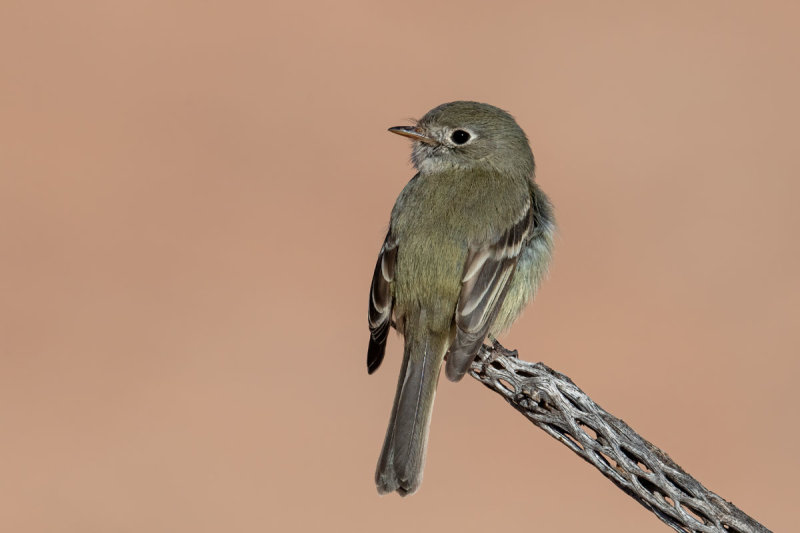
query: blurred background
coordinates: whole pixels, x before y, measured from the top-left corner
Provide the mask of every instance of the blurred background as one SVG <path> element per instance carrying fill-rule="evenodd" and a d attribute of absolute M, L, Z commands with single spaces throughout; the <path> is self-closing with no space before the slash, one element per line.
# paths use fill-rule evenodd
<path fill-rule="evenodd" d="M 412 174 L 409 143 L 385 131 L 455 98 L 485 101 L 509 110 L 530 136 L 538 165 L 537 180 L 556 206 L 560 230 L 551 276 L 504 343 L 567 374 L 601 405 L 633 426 L 707 486 L 774 530 L 790 530 L 798 493 L 796 386 L 800 371 L 800 243 L 799 238 L 800 8 L 794 2 L 374 2 L 345 0 L 338 2 L 27 2 L 4 0 L 0 16 L 0 530 L 20 532 L 165 531 L 486 531 L 525 527 L 543 531 L 666 531 L 665 525 L 475 381 L 440 382 L 423 489 L 411 498 L 376 495 L 372 477 L 393 399 L 402 346 L 393 334 L 384 366 L 372 377 L 365 372 L 367 289 L 394 199 Z"/>

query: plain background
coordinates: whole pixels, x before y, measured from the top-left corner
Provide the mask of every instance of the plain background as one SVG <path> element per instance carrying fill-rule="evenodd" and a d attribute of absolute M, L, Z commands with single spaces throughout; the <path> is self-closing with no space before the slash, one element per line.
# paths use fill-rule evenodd
<path fill-rule="evenodd" d="M 407 499 L 375 494 L 373 474 L 394 391 L 402 342 L 393 334 L 384 368 L 368 377 L 365 369 L 367 288 L 394 199 L 411 175 L 408 142 L 385 131 L 445 101 L 470 98 L 510 110 L 530 136 L 538 164 L 538 181 L 556 205 L 560 231 L 550 278 L 505 342 L 530 360 L 541 360 L 572 377 L 593 398 L 662 448 L 701 482 L 778 532 L 796 527 L 800 269 L 800 133 L 800 9 L 795 2 L 357 2 L 26 2 L 4 0 L 0 13 L 0 530 L 17 532 L 416 531 L 666 531 L 665 525 L 472 379 L 440 383 L 422 491 Z"/>

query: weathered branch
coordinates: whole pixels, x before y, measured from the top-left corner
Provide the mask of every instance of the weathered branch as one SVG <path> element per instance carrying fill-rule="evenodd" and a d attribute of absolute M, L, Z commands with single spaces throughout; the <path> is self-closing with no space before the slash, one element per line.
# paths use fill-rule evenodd
<path fill-rule="evenodd" d="M 708 490 L 673 461 L 668 455 L 640 436 L 629 426 L 600 407 L 567 377 L 540 363 L 534 364 L 517 359 L 517 353 L 506 349 L 494 340 L 492 348 L 484 346 L 472 366 L 469 374 L 503 397 L 534 424 L 565 445 L 599 470 L 616 485 L 676 531 L 683 533 L 695 532 L 745 533 L 770 531 L 734 505 Z"/>

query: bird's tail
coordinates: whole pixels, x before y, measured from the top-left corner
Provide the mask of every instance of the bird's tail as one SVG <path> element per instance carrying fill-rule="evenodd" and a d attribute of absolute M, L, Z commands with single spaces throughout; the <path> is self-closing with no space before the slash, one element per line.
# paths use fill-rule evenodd
<path fill-rule="evenodd" d="M 403 496 L 414 493 L 421 485 L 431 416 L 439 374 L 448 343 L 448 333 L 432 333 L 423 326 L 425 320 L 419 320 L 412 323 L 406 322 L 404 358 L 390 420 L 375 476 L 378 491 L 382 494 L 396 491 Z"/>

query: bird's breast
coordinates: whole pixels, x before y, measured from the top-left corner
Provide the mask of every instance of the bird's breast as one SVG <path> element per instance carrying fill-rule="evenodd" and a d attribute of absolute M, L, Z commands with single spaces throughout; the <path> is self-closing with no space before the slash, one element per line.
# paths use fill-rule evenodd
<path fill-rule="evenodd" d="M 461 280 L 469 246 L 494 242 L 515 222 L 530 202 L 530 190 L 527 180 L 512 180 L 505 177 L 479 172 L 453 172 L 430 175 L 419 175 L 409 183 L 399 197 L 392 216 L 392 231 L 398 242 L 398 250 L 394 285 L 395 309 L 400 314 L 424 307 L 429 316 L 436 316 L 443 326 L 449 328 L 461 289 Z"/>

